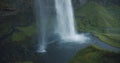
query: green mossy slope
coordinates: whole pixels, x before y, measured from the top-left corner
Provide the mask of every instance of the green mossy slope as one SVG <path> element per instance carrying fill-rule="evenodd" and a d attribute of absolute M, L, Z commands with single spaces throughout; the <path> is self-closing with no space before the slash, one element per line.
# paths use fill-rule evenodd
<path fill-rule="evenodd" d="M 94 35 L 101 39 L 103 41 L 111 45 L 116 47 L 120 47 L 120 40 L 115 38 L 119 38 L 120 36 L 120 31 L 119 26 L 120 28 L 120 22 L 118 17 L 120 16 L 119 14 L 118 16 L 118 12 L 120 15 L 119 11 L 117 10 L 120 10 L 120 8 L 119 7 L 114 5 L 108 6 L 106 6 L 106 7 L 99 4 L 95 2 L 91 2 L 93 1 L 89 2 L 85 5 L 80 7 L 79 9 L 75 10 L 75 15 L 78 27 L 77 28 L 78 31 L 85 31 L 94 33 Z M 112 7 L 113 6 L 115 7 Z"/>
<path fill-rule="evenodd" d="M 119 58 L 120 54 L 119 53 L 115 53 L 110 51 L 106 51 L 98 48 L 99 47 L 94 46 L 90 46 L 88 47 L 84 49 L 83 49 L 76 54 L 76 56 L 68 63 L 119 63 Z"/>

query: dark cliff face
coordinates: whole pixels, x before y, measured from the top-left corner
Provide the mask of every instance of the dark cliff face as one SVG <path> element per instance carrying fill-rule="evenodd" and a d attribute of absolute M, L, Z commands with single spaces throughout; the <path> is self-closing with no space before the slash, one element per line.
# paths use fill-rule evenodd
<path fill-rule="evenodd" d="M 0 63 L 15 63 L 15 61 L 19 61 L 30 60 L 31 56 L 30 58 L 29 54 L 31 55 L 32 54 L 28 52 L 31 50 L 33 50 L 33 46 L 35 45 L 30 46 L 32 37 L 33 35 L 32 36 L 26 35 L 26 31 L 25 32 L 26 28 L 25 30 L 18 29 L 22 27 L 24 28 L 28 27 L 27 29 L 31 28 L 29 27 L 34 25 L 32 24 L 35 23 L 34 15 L 33 10 L 33 2 L 30 0 L 0 0 L 0 52 L 1 50 L 0 55 Z M 31 31 L 32 30 L 27 30 L 27 31 Z M 33 41 L 34 43 L 37 41 Z M 28 56 L 29 58 L 27 58 Z"/>

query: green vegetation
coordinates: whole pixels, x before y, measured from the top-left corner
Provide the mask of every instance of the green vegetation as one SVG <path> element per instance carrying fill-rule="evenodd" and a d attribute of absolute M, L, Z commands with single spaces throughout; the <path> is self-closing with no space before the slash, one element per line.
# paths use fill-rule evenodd
<path fill-rule="evenodd" d="M 16 28 L 20 31 L 18 32 L 13 33 L 13 35 L 11 37 L 12 41 L 18 41 L 16 42 L 21 41 L 22 41 L 26 39 L 27 37 L 31 37 L 31 36 L 35 35 L 36 31 L 35 32 L 36 28 L 35 25 L 31 25 L 33 26 L 20 27 L 18 27 Z"/>
<path fill-rule="evenodd" d="M 77 23 L 78 27 L 77 28 L 78 31 L 85 31 L 93 33 L 94 35 L 104 42 L 112 46 L 120 48 L 120 28 L 119 30 L 120 24 L 120 16 L 119 18 L 120 14 L 120 6 L 113 4 L 111 4 L 104 6 L 94 1 L 89 1 L 88 3 L 84 5 L 77 9 L 75 9 L 75 16 Z M 71 63 L 119 63 L 119 59 L 120 53 L 116 53 L 114 52 L 101 49 L 96 46 L 90 46 L 86 48 L 79 51 L 76 55 L 70 62 Z"/>
<path fill-rule="evenodd" d="M 77 23 L 78 27 L 77 28 L 78 31 L 84 31 L 91 32 L 97 37 L 104 42 L 112 46 L 116 47 L 120 47 L 120 38 L 119 40 L 120 34 L 120 28 L 119 30 L 120 24 L 120 16 L 119 18 L 120 14 L 120 7 L 114 4 L 111 4 L 104 6 L 98 3 L 93 1 L 89 1 L 88 3 L 84 5 L 77 9 L 75 9 L 75 16 Z M 71 63 L 119 63 L 119 58 L 120 54 L 118 53 L 113 52 L 109 51 L 106 51 L 97 47 L 98 46 L 90 46 L 86 48 L 79 51 L 76 55 L 70 62 Z"/>
<path fill-rule="evenodd" d="M 120 55 L 119 53 L 115 53 L 110 51 L 106 51 L 101 49 L 96 46 L 90 46 L 86 48 L 79 51 L 77 54 L 69 63 L 119 63 L 119 59 Z"/>
<path fill-rule="evenodd" d="M 120 11 L 119 13 L 120 8 L 119 6 L 111 4 L 111 5 L 104 6 L 95 2 L 91 1 L 89 2 L 83 6 L 82 6 L 76 10 L 75 11 L 75 15 L 78 27 L 77 28 L 78 31 L 84 31 L 91 32 L 96 36 L 102 40 L 104 42 L 116 47 L 120 47 L 120 41 L 119 39 L 120 35 L 120 31 L 119 26 L 120 28 L 120 23 L 119 19 L 120 21 L 119 15 L 120 17 Z"/>
<path fill-rule="evenodd" d="M 103 41 L 105 41 L 105 43 L 110 44 L 108 45 L 114 46 L 119 48 L 120 46 L 120 38 L 119 40 L 120 34 L 115 34 L 111 33 L 107 34 L 109 33 L 101 33 L 103 34 L 98 33 L 94 35 L 99 36 L 97 37 Z"/>

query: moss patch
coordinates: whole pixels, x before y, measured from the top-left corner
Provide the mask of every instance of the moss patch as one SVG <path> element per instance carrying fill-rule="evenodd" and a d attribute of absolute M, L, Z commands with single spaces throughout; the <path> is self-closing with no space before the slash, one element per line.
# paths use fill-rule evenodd
<path fill-rule="evenodd" d="M 31 37 L 32 36 L 36 33 L 36 29 L 35 25 L 30 25 L 32 26 L 22 27 L 18 27 L 16 28 L 20 31 L 13 33 L 13 34 L 11 38 L 13 42 L 14 41 L 15 42 L 16 40 L 16 42 L 25 40 L 27 37 Z"/>

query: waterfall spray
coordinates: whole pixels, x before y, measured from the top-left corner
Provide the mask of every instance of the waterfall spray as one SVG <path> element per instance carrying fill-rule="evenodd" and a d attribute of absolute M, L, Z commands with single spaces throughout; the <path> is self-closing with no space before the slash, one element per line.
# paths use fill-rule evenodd
<path fill-rule="evenodd" d="M 38 52 L 42 53 L 45 52 L 46 52 L 47 44 L 47 26 L 49 15 L 48 16 L 49 12 L 49 4 L 46 3 L 49 3 L 48 0 L 35 0 L 35 9 L 36 15 L 37 27 L 38 31 L 37 29 L 38 33 L 38 43 L 39 41 L 38 46 Z"/>
<path fill-rule="evenodd" d="M 61 38 L 62 40 L 70 42 L 70 41 L 74 42 L 72 41 L 84 41 L 82 40 L 87 38 L 84 38 L 84 35 L 78 35 L 75 28 L 75 24 L 73 10 L 71 0 L 55 0 L 55 5 L 57 17 L 57 23 L 55 31 L 56 35 L 57 33 Z"/>

